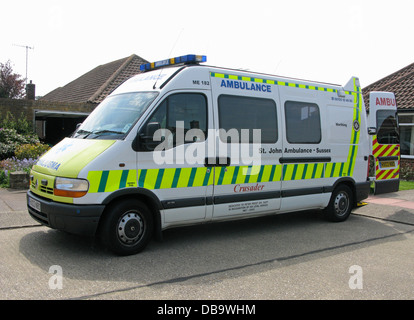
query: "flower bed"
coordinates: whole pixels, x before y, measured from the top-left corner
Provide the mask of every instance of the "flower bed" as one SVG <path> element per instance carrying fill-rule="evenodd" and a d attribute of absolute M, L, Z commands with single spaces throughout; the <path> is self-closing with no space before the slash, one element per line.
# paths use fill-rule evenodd
<path fill-rule="evenodd" d="M 20 160 L 14 157 L 0 161 L 0 187 L 6 188 L 10 188 L 23 189 L 29 187 L 29 181 L 28 177 L 31 169 L 37 160 L 32 158 Z M 12 179 L 11 178 L 11 173 L 14 173 Z"/>
<path fill-rule="evenodd" d="M 40 142 L 32 127 L 27 121 L 23 112 L 17 120 L 9 111 L 5 116 L 0 116 L 0 187 L 7 188 L 29 188 L 29 176 L 31 168 L 36 162 L 38 158 L 50 148 L 49 146 Z"/>

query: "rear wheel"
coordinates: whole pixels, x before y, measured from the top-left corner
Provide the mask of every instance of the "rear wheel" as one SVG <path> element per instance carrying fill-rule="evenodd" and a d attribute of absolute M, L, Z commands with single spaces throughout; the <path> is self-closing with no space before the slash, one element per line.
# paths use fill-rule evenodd
<path fill-rule="evenodd" d="M 111 204 L 107 209 L 100 232 L 100 236 L 102 241 L 106 247 L 115 253 L 121 255 L 128 255 L 135 254 L 143 250 L 147 245 L 151 238 L 153 230 L 153 220 L 152 215 L 148 208 L 141 201 L 130 199 L 128 199 Z"/>
<path fill-rule="evenodd" d="M 331 221 L 338 222 L 344 221 L 348 218 L 351 213 L 353 206 L 353 195 L 352 191 L 348 186 L 344 185 L 340 185 L 333 191 L 330 202 L 328 206 L 325 211 L 327 219 Z"/>

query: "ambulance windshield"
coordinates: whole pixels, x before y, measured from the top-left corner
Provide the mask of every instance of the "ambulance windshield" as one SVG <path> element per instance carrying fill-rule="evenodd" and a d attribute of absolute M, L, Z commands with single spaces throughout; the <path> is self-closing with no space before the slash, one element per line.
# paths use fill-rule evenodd
<path fill-rule="evenodd" d="M 107 98 L 90 114 L 73 135 L 74 138 L 89 139 L 123 139 L 125 136 L 138 120 L 158 94 L 157 92 L 135 92 L 133 93 L 128 93 L 111 96 Z"/>

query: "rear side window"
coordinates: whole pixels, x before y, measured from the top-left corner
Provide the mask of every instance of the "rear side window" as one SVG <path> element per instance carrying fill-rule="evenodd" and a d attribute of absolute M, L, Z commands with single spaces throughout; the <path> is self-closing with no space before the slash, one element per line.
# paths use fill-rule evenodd
<path fill-rule="evenodd" d="M 321 142 L 321 128 L 320 113 L 318 105 L 310 103 L 291 101 L 286 101 L 285 104 L 286 136 L 289 143 L 296 144 L 316 144 Z"/>
<path fill-rule="evenodd" d="M 219 128 L 224 130 L 226 132 L 220 131 L 220 139 L 224 142 L 237 142 L 233 140 L 229 141 L 225 133 L 233 129 L 237 130 L 240 143 L 242 136 L 242 130 L 248 130 L 249 138 L 249 143 L 257 142 L 259 141 L 253 141 L 253 129 L 261 129 L 261 143 L 275 143 L 278 139 L 277 117 L 276 110 L 276 105 L 274 101 L 270 99 L 254 98 L 241 96 L 221 95 L 218 100 L 219 122 Z"/>
<path fill-rule="evenodd" d="M 377 121 L 377 139 L 378 143 L 383 144 L 399 144 L 399 133 L 397 120 L 395 111 L 385 110 L 378 110 L 376 115 Z"/>

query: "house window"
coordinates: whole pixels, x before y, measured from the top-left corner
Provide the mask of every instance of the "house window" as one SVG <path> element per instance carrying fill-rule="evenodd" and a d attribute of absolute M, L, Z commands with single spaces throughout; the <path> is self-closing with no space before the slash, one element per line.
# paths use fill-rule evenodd
<path fill-rule="evenodd" d="M 400 114 L 398 115 L 400 130 L 400 140 L 401 154 L 402 158 L 414 158 L 414 114 Z"/>

